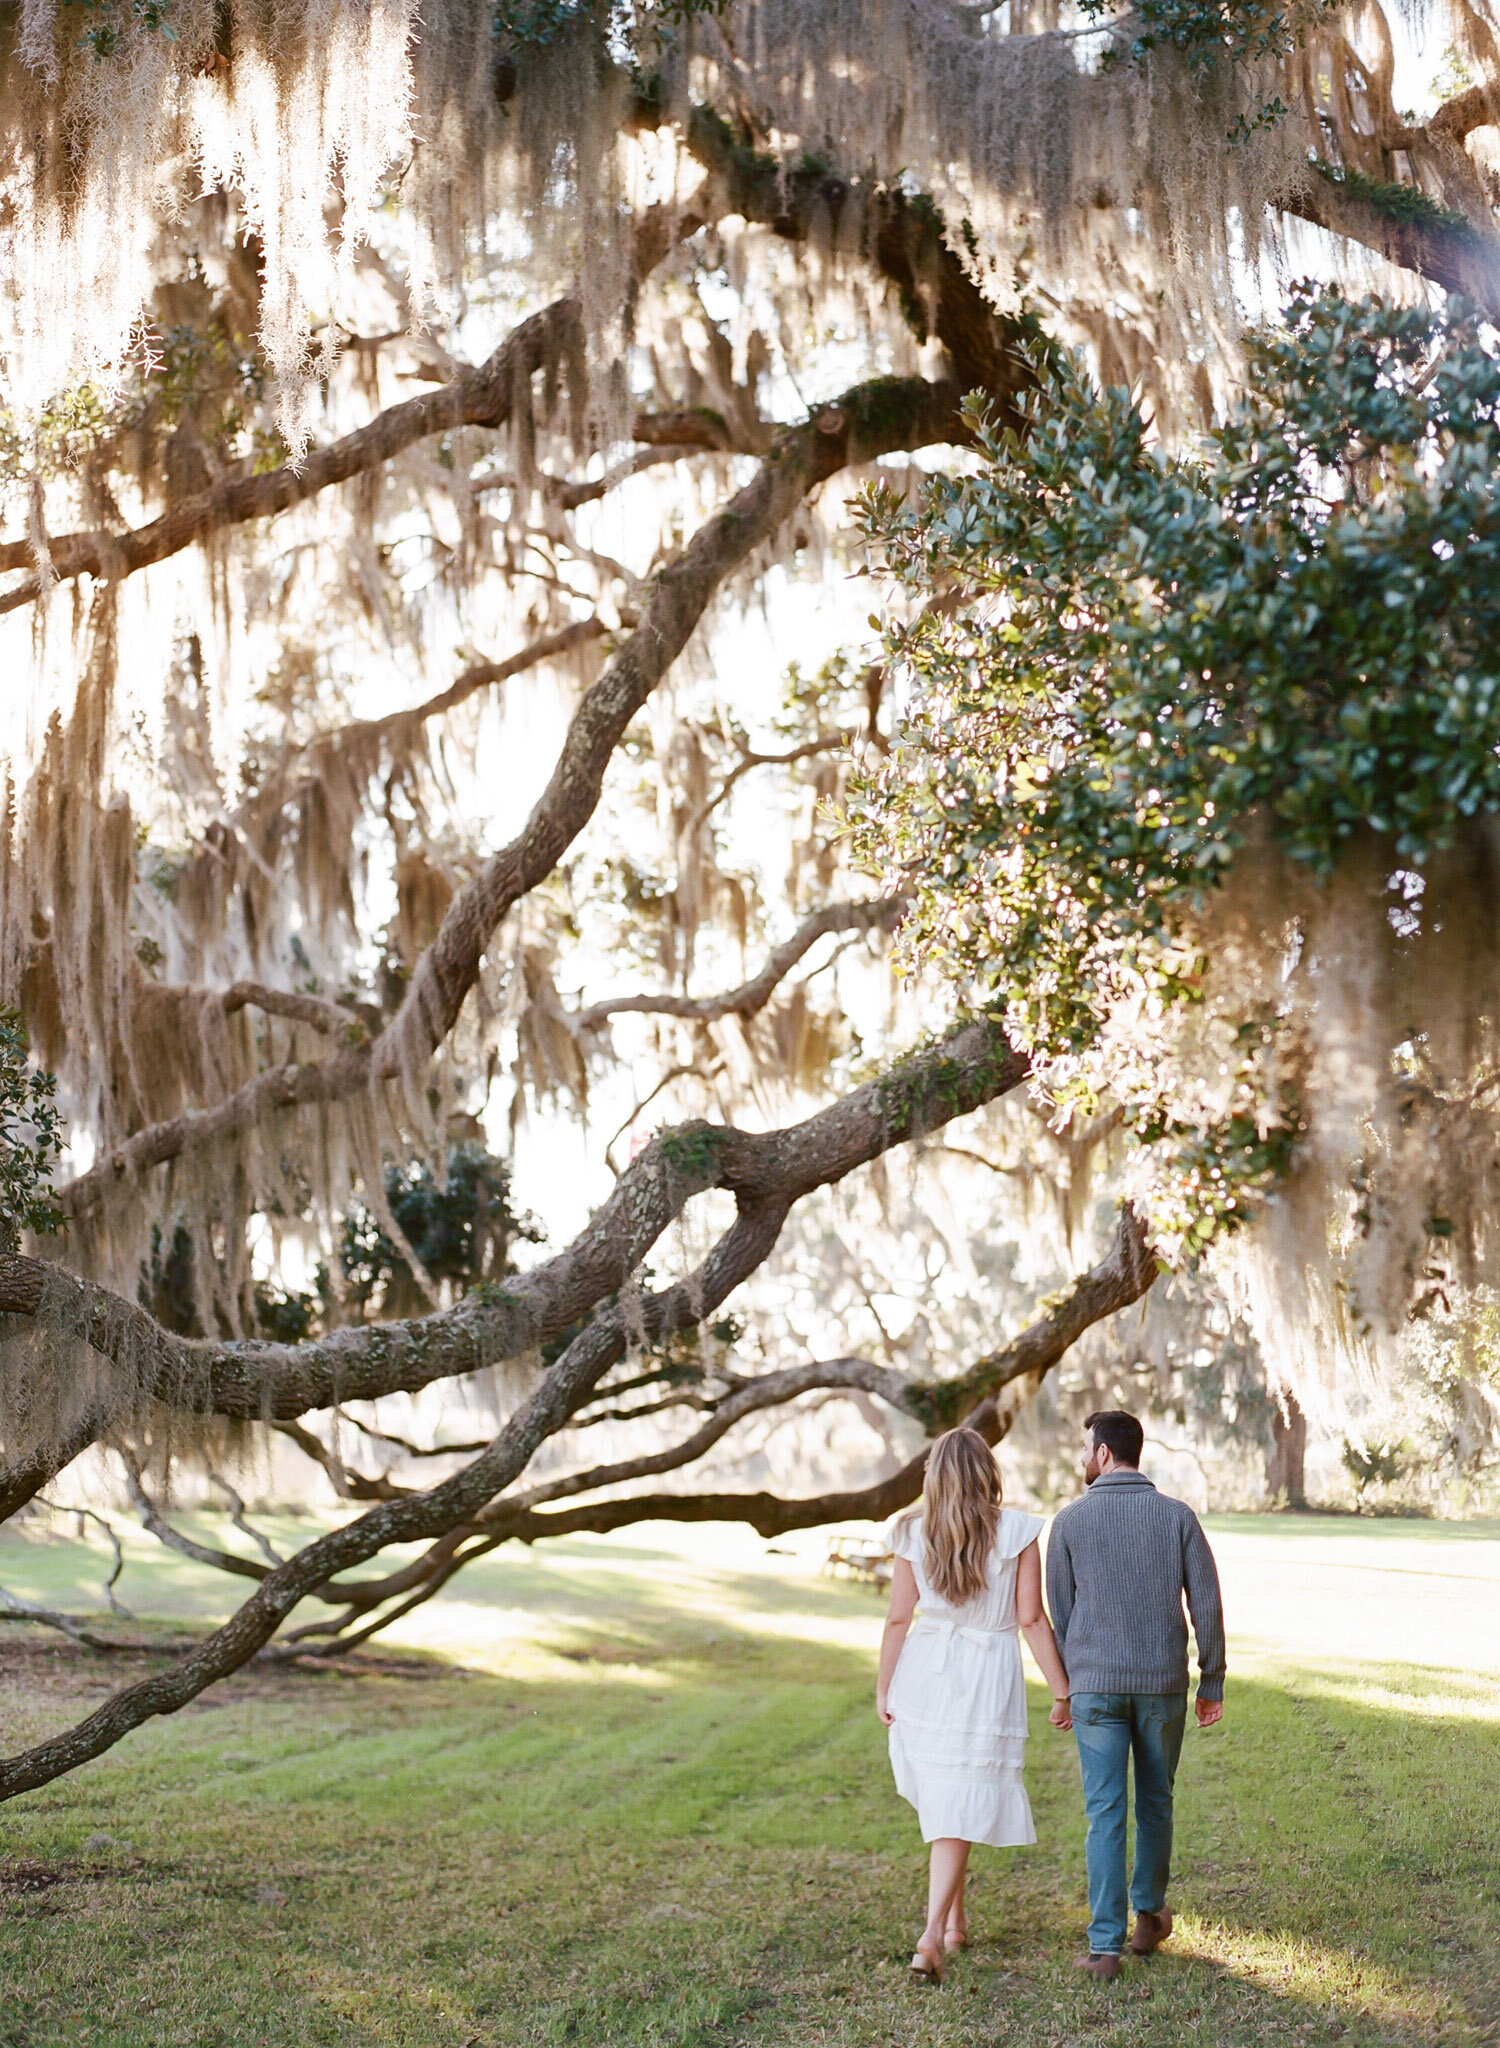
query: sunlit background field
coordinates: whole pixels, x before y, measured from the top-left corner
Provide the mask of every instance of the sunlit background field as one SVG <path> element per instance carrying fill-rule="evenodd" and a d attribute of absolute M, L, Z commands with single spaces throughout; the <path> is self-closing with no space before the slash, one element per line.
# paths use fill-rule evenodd
<path fill-rule="evenodd" d="M 974 1948 L 938 1992 L 906 1982 L 923 1858 L 913 1818 L 892 1793 L 870 1695 L 882 1604 L 873 1590 L 823 1575 L 824 1533 L 767 1545 L 746 1532 L 666 1528 L 496 1555 L 371 1652 L 325 1669 L 256 1666 L 86 1770 L 0 1814 L 0 2043 L 5 2048 L 365 2048 L 505 2048 L 568 2042 L 679 2048 L 941 2048 L 1086 2044 L 1493 2044 L 1500 2032 L 1500 1525 L 1287 1516 L 1210 1519 L 1231 1624 L 1231 1683 L 1223 1728 L 1189 1735 L 1181 1774 L 1176 1937 L 1161 1957 L 1100 1988 L 1071 1973 L 1085 1921 L 1075 1756 L 1033 1697 L 1030 1780 L 1041 1840 L 1032 1852 L 977 1852 Z M 95 1656 L 34 1627 L 8 1623 L 0 1640 L 0 1694 L 8 1750 L 76 1717 L 107 1687 L 151 1668 L 146 1655 Z M 157 1639 L 217 1612 L 223 1580 L 131 1536 L 120 1591 L 136 1617 L 108 1628 Z M 56 1607 L 97 1608 L 103 1549 L 35 1530 L 0 1532 L 0 1585 Z"/>

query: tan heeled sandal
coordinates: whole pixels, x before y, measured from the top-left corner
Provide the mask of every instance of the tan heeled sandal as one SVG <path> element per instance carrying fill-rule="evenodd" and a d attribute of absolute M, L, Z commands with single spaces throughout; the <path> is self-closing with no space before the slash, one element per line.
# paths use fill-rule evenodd
<path fill-rule="evenodd" d="M 943 1982 L 946 1976 L 946 1967 L 942 1954 L 926 1948 L 920 1942 L 909 1966 L 909 1974 L 912 1979 L 927 1984 L 937 1984 Z"/>

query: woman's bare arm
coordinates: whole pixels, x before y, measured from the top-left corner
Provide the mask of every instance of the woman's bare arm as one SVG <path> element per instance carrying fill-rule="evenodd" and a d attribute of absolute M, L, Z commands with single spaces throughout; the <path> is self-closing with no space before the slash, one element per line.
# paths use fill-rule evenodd
<path fill-rule="evenodd" d="M 1072 1726 L 1069 1705 L 1069 1682 L 1043 1605 L 1041 1564 L 1038 1543 L 1034 1541 L 1022 1552 L 1019 1562 L 1017 1586 L 1017 1620 L 1034 1657 L 1054 1695 L 1054 1704 L 1049 1717 L 1054 1726 L 1065 1729 Z"/>
<path fill-rule="evenodd" d="M 894 1718 L 887 1707 L 888 1693 L 918 1598 L 918 1591 L 911 1565 L 904 1559 L 898 1557 L 895 1561 L 888 1612 L 882 1639 L 876 1691 L 877 1714 L 885 1725 L 890 1726 Z"/>

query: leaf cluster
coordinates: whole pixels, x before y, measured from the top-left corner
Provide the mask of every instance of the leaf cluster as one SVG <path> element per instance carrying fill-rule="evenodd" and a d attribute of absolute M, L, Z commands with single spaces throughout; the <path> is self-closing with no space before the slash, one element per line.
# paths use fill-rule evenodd
<path fill-rule="evenodd" d="M 1137 0 L 1127 19 L 1135 31 L 1129 40 L 1106 51 L 1105 63 L 1146 64 L 1159 49 L 1176 52 L 1190 72 L 1204 73 L 1218 68 L 1286 59 L 1302 43 L 1311 20 L 1335 6 L 1338 0 L 1292 0 L 1290 5 L 1272 4 L 1272 0 Z M 1258 130 L 1277 126 L 1290 111 L 1278 96 L 1258 101 L 1248 115 L 1241 114 L 1229 134 L 1230 143 L 1243 146 Z M 1085 17 L 1102 21 L 1113 15 L 1112 0 L 1080 0 Z"/>
<path fill-rule="evenodd" d="M 970 476 L 935 479 L 915 508 L 877 490 L 863 500 L 865 529 L 912 598 L 915 623 L 887 630 L 887 652 L 909 704 L 901 742 L 856 795 L 856 837 L 869 864 L 918 893 L 906 944 L 1005 1010 L 1011 1030 L 1045 1053 L 1088 1042 L 1126 971 L 1153 974 L 1161 1001 L 1191 993 L 1167 945 L 1175 914 L 1216 887 L 1258 818 L 1294 858 L 1327 876 L 1357 835 L 1379 834 L 1400 864 L 1416 869 L 1467 820 L 1500 804 L 1500 363 L 1464 321 L 1301 286 L 1280 322 L 1250 340 L 1245 397 L 1195 448 L 1164 451 L 1129 392 L 1096 389 L 1079 358 L 1042 358 L 1025 432 L 997 434 L 975 413 L 983 460 Z"/>
<path fill-rule="evenodd" d="M 112 397 L 88 382 L 71 388 L 50 404 L 31 426 L 23 427 L 14 414 L 0 407 L 0 491 L 19 495 L 39 479 L 119 467 L 156 483 L 165 464 L 165 480 L 183 487 L 206 482 L 224 466 L 243 463 L 256 473 L 285 461 L 285 445 L 268 420 L 268 375 L 263 358 L 217 312 L 208 311 L 203 319 L 144 328 L 123 390 Z M 202 470 L 185 476 L 170 444 L 181 428 L 191 428 L 182 448 L 191 447 Z M 185 288 L 197 294 L 197 281 L 190 276 Z"/>
<path fill-rule="evenodd" d="M 62 1225 L 62 1216 L 51 1200 L 52 1177 L 63 1148 L 61 1116 L 55 1101 L 56 1078 L 31 1064 L 29 1041 L 22 1017 L 15 1009 L 0 1009 L 0 1252 L 17 1252 L 23 1233 L 52 1234 Z"/>
<path fill-rule="evenodd" d="M 1124 53 L 1134 63 L 1142 63 L 1156 50 L 1168 47 L 1182 56 L 1190 70 L 1204 70 L 1225 59 L 1237 63 L 1288 56 L 1296 48 L 1304 32 L 1304 23 L 1297 18 L 1311 11 L 1321 11 L 1331 0 L 1321 0 L 1317 10 L 1268 4 L 1268 0 L 1136 0 L 1129 18 L 1136 31 Z M 1082 12 L 1088 19 L 1100 20 L 1113 14 L 1112 0 L 1082 0 Z"/>
<path fill-rule="evenodd" d="M 119 0 L 63 0 L 66 6 L 80 5 L 87 24 L 79 40 L 80 46 L 91 48 L 96 62 L 113 56 L 119 48 L 126 29 L 131 27 L 146 33 L 160 33 L 167 41 L 176 41 L 176 34 L 169 22 L 170 0 L 126 0 L 123 6 Z"/>
<path fill-rule="evenodd" d="M 385 1198 L 397 1226 L 433 1281 L 452 1282 L 460 1292 L 510 1272 L 509 1248 L 514 1241 L 540 1242 L 540 1226 L 513 1207 L 510 1166 L 479 1145 L 467 1142 L 452 1147 L 443 1176 L 421 1159 L 387 1169 Z M 346 1300 L 361 1313 L 399 1314 L 417 1303 L 415 1280 L 406 1259 L 373 1214 L 361 1207 L 344 1218 L 339 1245 L 339 1259 Z"/>

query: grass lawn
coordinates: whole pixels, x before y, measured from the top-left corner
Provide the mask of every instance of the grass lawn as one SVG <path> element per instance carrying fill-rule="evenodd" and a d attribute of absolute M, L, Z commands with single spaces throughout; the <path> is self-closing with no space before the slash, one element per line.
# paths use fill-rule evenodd
<path fill-rule="evenodd" d="M 1030 1782 L 1041 1841 L 1033 1851 L 975 1851 L 974 1946 L 941 1991 L 906 1982 L 924 1859 L 912 1814 L 894 1797 L 870 1694 L 882 1604 L 869 1591 L 819 1577 L 820 1535 L 768 1547 L 743 1531 L 651 1528 L 485 1560 L 378 1654 L 323 1672 L 273 1668 L 240 1676 L 71 1779 L 0 1809 L 0 2048 L 387 2048 L 506 2048 L 569 2042 L 664 2048 L 1057 2048 L 1500 2042 L 1500 1528 L 1300 1517 L 1211 1521 L 1230 1613 L 1231 1677 L 1225 1725 L 1188 1736 L 1179 1782 L 1178 1935 L 1160 1957 L 1102 1988 L 1071 1973 L 1085 1922 L 1076 1757 L 1033 1694 Z M 99 1659 L 39 1630 L 8 1624 L 0 1635 L 0 1707 L 7 1751 L 68 1720 L 147 1659 Z M 224 1582 L 134 1536 L 121 1589 L 144 1629 L 215 1613 Z M 24 1596 L 97 1609 L 100 1549 L 0 1533 L 0 1584 Z"/>

